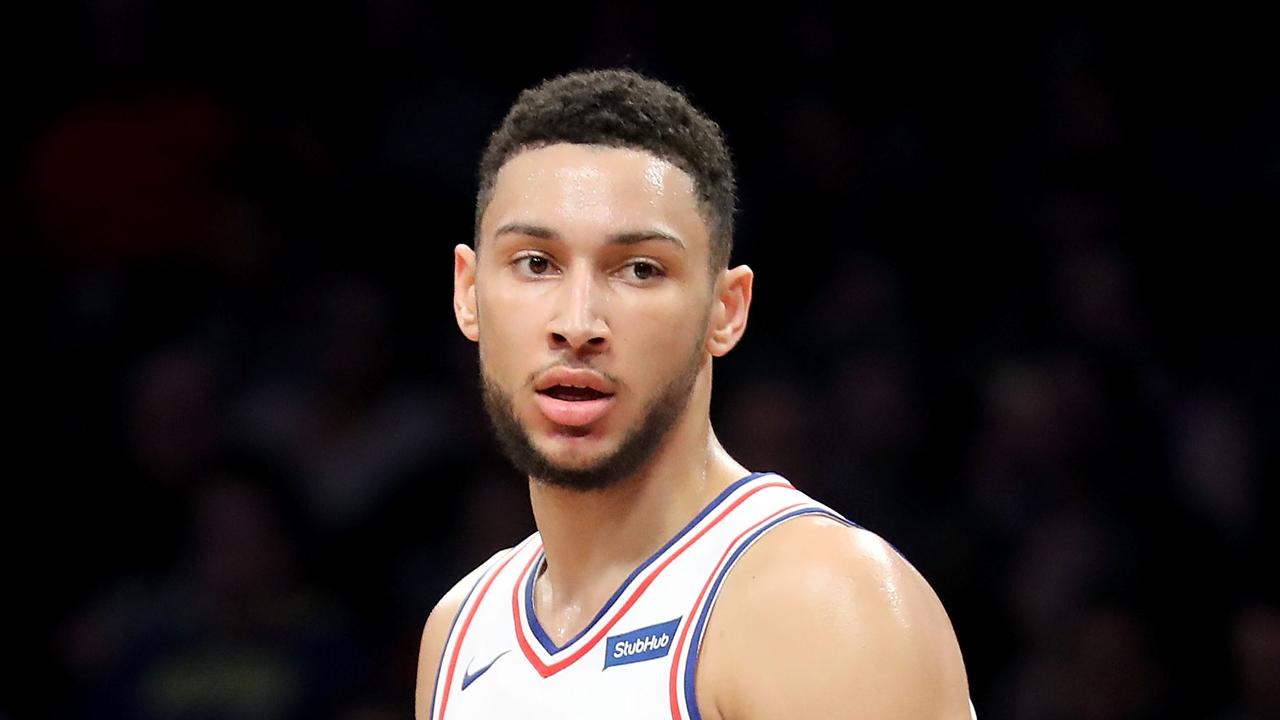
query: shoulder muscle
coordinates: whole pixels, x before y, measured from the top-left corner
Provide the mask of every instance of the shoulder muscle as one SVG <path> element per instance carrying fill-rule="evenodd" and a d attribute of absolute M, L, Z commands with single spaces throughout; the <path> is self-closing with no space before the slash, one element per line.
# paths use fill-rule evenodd
<path fill-rule="evenodd" d="M 777 717 L 862 717 L 889 720 L 913 718 L 969 718 L 967 681 L 955 634 L 940 601 L 920 574 L 884 541 L 872 533 L 820 518 L 800 518 L 782 524 L 761 538 L 729 573 L 710 621 L 703 647 L 708 692 L 721 716 L 730 720 Z"/>

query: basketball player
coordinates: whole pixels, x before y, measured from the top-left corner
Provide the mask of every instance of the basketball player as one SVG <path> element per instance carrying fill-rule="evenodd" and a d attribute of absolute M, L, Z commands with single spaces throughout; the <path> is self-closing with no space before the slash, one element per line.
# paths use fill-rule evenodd
<path fill-rule="evenodd" d="M 416 702 L 418 720 L 486 718 L 923 719 L 971 717 L 965 670 L 949 619 L 926 581 L 884 541 L 802 494 L 777 474 L 749 472 L 721 447 L 708 421 L 714 359 L 731 351 L 746 329 L 754 275 L 746 265 L 728 267 L 736 191 L 730 158 L 719 127 L 670 87 L 626 71 L 595 71 L 562 76 L 523 93 L 491 139 L 481 162 L 474 246 L 456 246 L 454 308 L 462 334 L 478 344 L 485 406 L 505 452 L 527 478 L 538 533 L 493 557 L 457 584 L 428 616 L 421 644 Z"/>

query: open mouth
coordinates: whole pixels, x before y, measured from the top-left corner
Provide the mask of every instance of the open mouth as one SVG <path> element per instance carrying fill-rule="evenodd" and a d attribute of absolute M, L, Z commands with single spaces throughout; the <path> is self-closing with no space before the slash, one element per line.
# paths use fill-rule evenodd
<path fill-rule="evenodd" d="M 536 392 L 535 401 L 544 416 L 553 423 L 562 427 L 584 428 L 598 421 L 608 412 L 614 401 L 614 394 L 595 388 L 563 383 L 550 385 Z"/>
<path fill-rule="evenodd" d="M 580 402 L 594 400 L 611 396 L 611 394 L 600 391 L 593 388 L 568 385 L 555 385 L 537 392 L 541 394 L 559 400 L 570 402 Z"/>
<path fill-rule="evenodd" d="M 563 427 L 585 428 L 601 420 L 615 403 L 616 382 L 602 373 L 591 369 L 559 366 L 551 368 L 540 375 L 535 382 L 535 402 L 543 415 L 554 424 Z"/>

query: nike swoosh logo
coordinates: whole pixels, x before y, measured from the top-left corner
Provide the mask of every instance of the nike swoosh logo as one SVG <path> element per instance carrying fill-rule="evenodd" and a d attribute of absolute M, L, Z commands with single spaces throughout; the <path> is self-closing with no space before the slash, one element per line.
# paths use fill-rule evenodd
<path fill-rule="evenodd" d="M 503 655 L 510 651 L 509 649 L 497 655 L 485 665 L 477 670 L 473 674 L 470 670 L 471 664 L 474 660 L 474 655 L 465 670 L 460 689 L 464 690 L 471 684 L 492 667 Z"/>

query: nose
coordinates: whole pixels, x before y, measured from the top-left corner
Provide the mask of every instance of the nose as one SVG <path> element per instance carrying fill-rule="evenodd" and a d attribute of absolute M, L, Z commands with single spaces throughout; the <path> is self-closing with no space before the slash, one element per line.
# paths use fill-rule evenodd
<path fill-rule="evenodd" d="M 607 349 L 609 342 L 609 328 L 601 313 L 603 301 L 601 285 L 589 269 L 567 270 L 558 289 L 554 314 L 548 325 L 548 342 L 553 350 L 570 350 L 577 354 L 597 354 Z"/>

